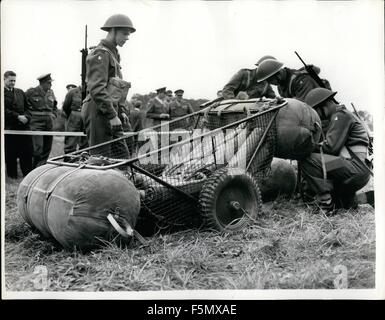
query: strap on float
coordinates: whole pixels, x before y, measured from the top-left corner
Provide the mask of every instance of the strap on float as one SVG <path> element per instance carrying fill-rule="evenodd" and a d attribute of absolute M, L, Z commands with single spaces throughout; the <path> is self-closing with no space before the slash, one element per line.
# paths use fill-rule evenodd
<path fill-rule="evenodd" d="M 125 223 L 126 224 L 125 229 L 122 228 L 111 213 L 107 215 L 108 222 L 109 221 L 113 227 L 122 237 L 126 238 L 134 236 L 141 244 L 146 246 L 148 245 L 148 241 L 140 235 L 137 231 L 132 228 L 128 222 L 124 219 L 122 219 Z"/>
<path fill-rule="evenodd" d="M 322 143 L 320 145 L 320 151 L 322 166 L 323 178 L 325 185 L 326 183 L 327 177 L 327 173 L 326 168 L 324 155 L 323 148 L 323 144 L 326 139 L 321 126 L 320 126 L 318 122 L 314 123 L 320 128 L 321 132 L 322 139 Z"/>

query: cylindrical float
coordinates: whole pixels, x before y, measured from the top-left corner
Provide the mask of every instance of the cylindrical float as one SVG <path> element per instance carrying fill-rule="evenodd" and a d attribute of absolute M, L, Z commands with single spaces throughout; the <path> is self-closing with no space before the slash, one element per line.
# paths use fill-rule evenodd
<path fill-rule="evenodd" d="M 134 185 L 122 174 L 115 170 L 99 170 L 53 165 L 49 164 L 37 168 L 25 177 L 19 187 L 17 197 L 19 212 L 28 223 L 38 229 L 44 236 L 53 238 L 66 248 L 90 249 L 102 244 L 102 242 L 112 240 L 118 234 L 107 218 L 110 213 L 120 224 L 134 228 L 140 209 L 140 196 Z"/>

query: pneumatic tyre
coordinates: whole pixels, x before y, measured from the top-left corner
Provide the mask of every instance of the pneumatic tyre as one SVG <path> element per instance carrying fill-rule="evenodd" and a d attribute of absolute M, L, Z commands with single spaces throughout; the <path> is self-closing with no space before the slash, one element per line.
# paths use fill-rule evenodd
<path fill-rule="evenodd" d="M 222 168 L 213 173 L 205 182 L 200 193 L 199 200 L 199 208 L 204 221 L 204 227 L 214 229 L 219 231 L 234 232 L 241 230 L 249 224 L 261 211 L 261 204 L 262 204 L 260 191 L 257 182 L 250 174 L 239 168 Z"/>

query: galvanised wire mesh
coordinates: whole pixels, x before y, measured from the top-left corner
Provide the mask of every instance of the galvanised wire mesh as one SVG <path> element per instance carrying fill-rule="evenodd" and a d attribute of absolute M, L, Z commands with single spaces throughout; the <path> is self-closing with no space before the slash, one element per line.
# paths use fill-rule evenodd
<path fill-rule="evenodd" d="M 123 171 L 126 177 L 132 181 L 141 195 L 141 210 L 136 228 L 142 234 L 151 234 L 159 230 L 200 226 L 203 222 L 197 207 L 200 192 L 204 183 L 215 171 L 224 167 L 240 167 L 254 175 L 257 179 L 267 175 L 274 153 L 276 141 L 276 130 L 275 117 L 280 107 L 284 105 L 270 100 L 248 100 L 243 102 L 237 101 L 223 101 L 194 114 L 144 130 L 103 144 L 50 160 L 50 162 L 76 166 L 82 164 L 90 168 L 100 169 L 117 168 Z"/>

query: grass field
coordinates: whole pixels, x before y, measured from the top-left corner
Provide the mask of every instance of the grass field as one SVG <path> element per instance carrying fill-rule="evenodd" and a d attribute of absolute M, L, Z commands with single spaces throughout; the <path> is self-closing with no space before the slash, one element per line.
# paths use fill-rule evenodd
<path fill-rule="evenodd" d="M 144 247 L 134 240 L 125 248 L 112 244 L 88 253 L 66 251 L 32 231 L 19 214 L 16 205 L 16 194 L 20 180 L 6 180 L 5 245 L 5 286 L 8 291 L 26 291 L 41 290 L 36 285 L 36 269 L 43 265 L 48 273 L 47 291 L 121 291 L 215 289 L 271 289 L 334 288 L 338 286 L 353 288 L 373 288 L 375 284 L 375 228 L 374 211 L 371 207 L 364 205 L 353 211 L 341 211 L 338 215 L 329 218 L 321 214 L 312 213 L 312 209 L 295 201 L 284 201 L 265 204 L 263 213 L 256 223 L 240 233 L 231 235 L 205 231 L 189 230 L 172 234 L 158 235 L 148 239 L 150 244 Z M 337 281 L 342 269 L 346 271 L 346 281 Z"/>

